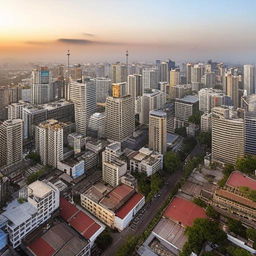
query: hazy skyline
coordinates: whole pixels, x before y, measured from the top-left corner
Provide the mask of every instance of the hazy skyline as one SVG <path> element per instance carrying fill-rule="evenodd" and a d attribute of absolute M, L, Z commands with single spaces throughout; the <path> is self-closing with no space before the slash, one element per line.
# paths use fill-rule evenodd
<path fill-rule="evenodd" d="M 71 49 L 73 61 L 86 61 L 122 60 L 125 50 L 129 49 L 131 61 L 162 59 L 169 57 L 178 61 L 187 60 L 206 60 L 210 58 L 218 60 L 241 63 L 245 62 L 256 63 L 256 17 L 255 13 L 256 1 L 252 0 L 220 0 L 214 1 L 198 0 L 194 1 L 162 0 L 155 1 L 147 0 L 48 0 L 41 1 L 35 0 L 9 0 L 0 2 L 0 59 L 7 58 L 18 60 L 59 61 L 65 61 L 65 53 L 67 49 Z"/>

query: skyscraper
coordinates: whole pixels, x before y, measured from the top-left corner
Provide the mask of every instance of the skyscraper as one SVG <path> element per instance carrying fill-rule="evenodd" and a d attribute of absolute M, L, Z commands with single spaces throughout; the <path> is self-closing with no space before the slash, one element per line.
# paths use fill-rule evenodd
<path fill-rule="evenodd" d="M 144 69 L 142 72 L 142 81 L 143 93 L 145 89 L 158 89 L 158 74 L 157 70 L 153 69 Z"/>
<path fill-rule="evenodd" d="M 17 163 L 21 161 L 23 156 L 23 121 L 20 119 L 14 119 L 12 120 L 7 120 L 2 123 L 0 123 L 0 167 L 3 166 L 9 166 L 13 164 Z"/>
<path fill-rule="evenodd" d="M 57 167 L 58 161 L 64 160 L 63 159 L 63 144 L 64 138 L 63 133 L 64 135 L 63 128 L 67 125 L 64 123 L 58 122 L 57 120 L 51 119 L 37 125 L 35 129 L 35 144 L 36 150 L 40 156 L 41 162 L 45 165 L 49 165 L 55 167 Z"/>
<path fill-rule="evenodd" d="M 127 80 L 128 73 L 127 66 L 123 64 L 119 63 L 117 63 L 112 65 L 112 83 L 119 83 L 126 82 Z"/>
<path fill-rule="evenodd" d="M 244 118 L 245 134 L 245 153 L 251 155 L 256 155 L 256 113 L 254 112 L 247 112 L 246 110 Z"/>
<path fill-rule="evenodd" d="M 244 65 L 244 90 L 248 91 L 247 92 L 247 95 L 254 94 L 255 92 L 255 66 L 253 65 Z"/>
<path fill-rule="evenodd" d="M 117 98 L 119 97 L 123 97 L 127 95 L 128 95 L 127 92 L 128 91 L 127 88 L 127 83 L 125 82 L 121 82 L 123 83 L 113 83 L 112 86 L 112 96 Z"/>
<path fill-rule="evenodd" d="M 143 93 L 142 86 L 142 75 L 138 74 L 133 74 L 135 75 L 129 75 L 128 78 L 128 95 L 131 95 L 134 99 L 139 96 L 142 96 L 142 91 Z"/>
<path fill-rule="evenodd" d="M 50 70 L 46 67 L 41 67 L 32 71 L 32 103 L 35 104 L 43 104 L 49 102 L 53 100 L 53 93 L 52 76 Z"/>
<path fill-rule="evenodd" d="M 239 77 L 231 74 L 227 74 L 226 77 L 226 87 L 225 85 L 226 90 L 226 94 L 231 97 L 232 101 L 233 104 L 236 109 L 239 105 Z"/>
<path fill-rule="evenodd" d="M 186 78 L 187 84 L 190 84 L 191 82 L 191 74 L 192 64 L 191 63 L 187 63 L 186 66 Z"/>
<path fill-rule="evenodd" d="M 111 79 L 99 77 L 98 77 L 92 81 L 96 82 L 95 83 L 96 87 L 96 102 L 99 103 L 105 103 L 107 97 L 111 95 Z"/>
<path fill-rule="evenodd" d="M 106 101 L 106 120 L 105 133 L 107 138 L 113 140 L 121 142 L 122 141 L 128 137 L 131 136 L 135 129 L 135 114 L 134 101 L 130 95 L 123 97 L 108 97 Z"/>
<path fill-rule="evenodd" d="M 167 141 L 167 113 L 161 110 L 154 110 L 149 112 L 149 148 L 153 150 L 162 154 L 166 153 Z"/>
<path fill-rule="evenodd" d="M 237 159 L 244 156 L 244 140 L 245 136 L 244 129 L 244 122 L 242 118 L 239 118 L 236 111 L 233 111 L 228 108 L 217 107 L 212 109 L 212 160 L 216 162 L 226 163 L 231 164 L 235 164 Z"/>
<path fill-rule="evenodd" d="M 87 129 L 90 116 L 96 111 L 96 88 L 94 83 L 92 82 L 85 82 L 81 83 L 72 81 L 70 85 L 70 100 L 74 103 L 75 107 L 75 115 L 76 131 L 81 134 L 86 135 L 86 131 Z"/>
<path fill-rule="evenodd" d="M 168 63 L 166 62 L 161 62 L 160 66 L 159 75 L 159 81 L 162 82 L 168 82 L 169 80 L 169 74 Z"/>
<path fill-rule="evenodd" d="M 180 84 L 180 70 L 178 69 L 173 69 L 175 70 L 171 70 L 170 73 L 170 86 L 175 86 Z"/>

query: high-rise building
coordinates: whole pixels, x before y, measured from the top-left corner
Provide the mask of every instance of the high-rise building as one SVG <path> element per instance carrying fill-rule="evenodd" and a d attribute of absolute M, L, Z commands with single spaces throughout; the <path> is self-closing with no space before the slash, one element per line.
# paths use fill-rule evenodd
<path fill-rule="evenodd" d="M 244 122 L 242 118 L 239 118 L 237 112 L 229 109 L 229 108 L 220 107 L 212 108 L 212 160 L 216 162 L 220 162 L 226 164 L 235 164 L 238 158 L 244 157 L 245 149 L 244 145 L 245 145 L 244 141 L 245 137 L 244 126 Z"/>
<path fill-rule="evenodd" d="M 202 69 L 200 65 L 195 65 L 191 67 L 191 83 L 201 83 L 202 71 Z"/>
<path fill-rule="evenodd" d="M 154 151 L 161 153 L 159 154 L 163 154 L 166 152 L 167 144 L 167 113 L 161 110 L 154 110 L 149 112 L 149 148 L 153 150 Z"/>
<path fill-rule="evenodd" d="M 211 117 L 212 113 L 204 113 L 201 117 L 201 121 L 200 126 L 202 127 L 200 127 L 202 132 L 207 132 L 211 131 L 212 126 L 211 123 Z"/>
<path fill-rule="evenodd" d="M 143 93 L 145 89 L 158 89 L 158 71 L 154 69 L 144 69 L 142 72 L 142 83 Z"/>
<path fill-rule="evenodd" d="M 180 70 L 178 69 L 173 69 L 175 70 L 171 70 L 170 73 L 170 86 L 175 86 L 179 84 L 180 84 Z"/>
<path fill-rule="evenodd" d="M 12 120 L 7 120 L 2 123 L 0 123 L 0 167 L 3 166 L 9 166 L 13 164 L 17 163 L 21 161 L 23 157 L 23 121 L 20 119 L 14 119 Z"/>
<path fill-rule="evenodd" d="M 43 104 L 49 102 L 53 100 L 53 93 L 52 76 L 50 70 L 46 67 L 41 67 L 32 71 L 32 103 L 35 104 Z"/>
<path fill-rule="evenodd" d="M 169 72 L 168 63 L 166 62 L 161 62 L 160 66 L 159 67 L 159 81 L 162 82 L 168 82 L 169 80 Z"/>
<path fill-rule="evenodd" d="M 27 104 L 28 106 L 28 104 L 24 102 L 21 102 L 17 103 L 13 103 L 9 105 L 8 105 L 7 109 L 8 107 L 8 118 L 9 120 L 16 119 L 22 119 L 23 114 L 21 113 L 23 113 L 23 109 Z"/>
<path fill-rule="evenodd" d="M 191 95 L 192 91 L 192 85 L 190 84 L 181 84 L 183 85 L 178 85 L 172 86 L 170 87 L 169 96 L 170 99 L 182 98 L 187 95 Z"/>
<path fill-rule="evenodd" d="M 141 124 L 145 124 L 148 125 L 149 123 L 149 112 L 152 110 L 160 109 L 161 108 L 165 105 L 166 101 L 166 94 L 163 92 L 159 90 L 155 90 L 149 89 L 147 91 L 146 89 L 142 96 L 140 101 L 140 105 L 139 110 L 140 108 L 139 119 Z"/>
<path fill-rule="evenodd" d="M 192 64 L 191 63 L 187 63 L 186 66 L 186 80 L 187 84 L 191 84 L 191 74 Z"/>
<path fill-rule="evenodd" d="M 245 140 L 245 153 L 251 155 L 256 155 L 256 112 L 247 112 L 246 110 L 244 118 Z"/>
<path fill-rule="evenodd" d="M 206 72 L 201 78 L 201 82 L 203 86 L 203 87 L 210 88 L 214 88 L 214 87 L 216 83 L 216 76 L 214 72 Z"/>
<path fill-rule="evenodd" d="M 56 121 L 58 120 L 50 119 L 37 125 L 35 129 L 35 144 L 36 150 L 40 156 L 41 162 L 45 165 L 49 165 L 55 167 L 57 167 L 58 161 L 64 160 L 63 159 L 63 150 L 64 132 L 64 128 L 67 124 Z"/>
<path fill-rule="evenodd" d="M 83 134 L 81 135 L 86 135 L 86 131 L 87 129 L 90 116 L 96 111 L 96 88 L 93 82 L 86 82 L 82 83 L 76 82 L 71 82 L 70 87 L 70 100 L 74 103 L 75 109 L 75 116 L 76 130 L 77 132 Z"/>
<path fill-rule="evenodd" d="M 113 64 L 112 67 L 112 83 L 119 83 L 126 82 L 127 80 L 128 73 L 127 66 L 125 64 L 117 63 L 118 64 Z"/>
<path fill-rule="evenodd" d="M 132 95 L 130 96 L 135 99 L 137 97 L 142 96 L 143 91 L 142 88 L 142 75 L 138 74 L 133 74 L 135 75 L 129 75 L 128 78 L 128 95 Z"/>
<path fill-rule="evenodd" d="M 111 95 L 111 79 L 99 77 L 97 77 L 97 78 L 93 80 L 96 86 L 96 102 L 99 103 L 105 103 L 107 97 Z"/>
<path fill-rule="evenodd" d="M 127 95 L 128 95 L 127 92 L 127 83 L 125 82 L 121 82 L 123 83 L 113 83 L 112 86 L 112 96 L 117 98 L 119 97 L 123 97 Z"/>
<path fill-rule="evenodd" d="M 90 117 L 89 122 L 88 129 L 88 133 L 92 133 L 95 136 L 100 138 L 105 137 L 105 124 L 106 118 L 105 113 L 95 113 Z"/>
<path fill-rule="evenodd" d="M 236 109 L 240 104 L 239 103 L 239 77 L 231 74 L 227 74 L 226 77 L 226 87 L 225 85 L 226 90 L 226 94 L 231 97 L 233 105 Z"/>
<path fill-rule="evenodd" d="M 135 112 L 134 101 L 131 96 L 127 95 L 129 96 L 114 98 L 116 97 L 108 97 L 106 101 L 106 119 L 105 134 L 107 138 L 113 140 L 118 141 L 122 141 L 128 137 L 131 136 L 135 129 Z"/>
<path fill-rule="evenodd" d="M 223 90 L 208 88 L 204 88 L 200 90 L 198 94 L 199 96 L 199 110 L 205 113 L 210 113 L 212 108 L 215 107 L 225 105 L 230 105 L 231 103 L 231 98 L 225 95 L 222 91 Z"/>
<path fill-rule="evenodd" d="M 253 65 L 244 65 L 244 90 L 246 90 L 247 94 L 247 95 L 254 94 L 255 92 L 255 66 Z"/>

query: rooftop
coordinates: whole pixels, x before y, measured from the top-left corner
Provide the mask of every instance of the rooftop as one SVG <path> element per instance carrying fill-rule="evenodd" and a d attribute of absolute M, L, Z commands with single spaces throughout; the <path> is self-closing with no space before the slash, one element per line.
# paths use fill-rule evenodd
<path fill-rule="evenodd" d="M 48 194 L 53 190 L 49 185 L 42 181 L 37 180 L 37 181 L 34 182 L 29 185 L 28 184 L 28 189 L 32 191 L 30 192 L 35 196 L 39 198 L 43 198 L 44 197 Z"/>
<path fill-rule="evenodd" d="M 161 117 L 166 117 L 167 115 L 165 111 L 161 110 L 153 110 L 149 112 L 149 114 L 154 116 Z"/>
<path fill-rule="evenodd" d="M 182 102 L 189 103 L 193 104 L 199 101 L 198 97 L 196 96 L 190 95 L 188 95 L 180 99 L 175 99 L 178 101 Z"/>
<path fill-rule="evenodd" d="M 177 222 L 183 226 L 192 226 L 195 219 L 200 218 L 207 218 L 205 211 L 203 208 L 190 201 L 180 197 L 174 197 L 174 198 L 169 205 L 165 211 L 163 215 L 165 217 L 176 222 Z"/>
<path fill-rule="evenodd" d="M 236 171 L 235 171 L 233 172 L 232 172 L 228 179 L 226 183 L 226 185 L 233 187 L 247 187 L 253 190 L 256 190 L 256 180 L 253 179 L 240 172 Z"/>
<path fill-rule="evenodd" d="M 93 235 L 101 229 L 101 226 L 97 223 L 88 215 L 84 212 L 80 210 L 74 205 L 69 202 L 64 198 L 60 198 L 60 213 L 62 218 L 68 223 L 78 232 L 87 239 L 91 239 Z"/>
<path fill-rule="evenodd" d="M 89 243 L 86 241 L 79 237 L 79 235 L 66 224 L 60 223 L 54 226 L 41 236 L 32 241 L 26 248 L 36 256 L 52 256 L 50 255 L 68 256 L 76 255 Z"/>

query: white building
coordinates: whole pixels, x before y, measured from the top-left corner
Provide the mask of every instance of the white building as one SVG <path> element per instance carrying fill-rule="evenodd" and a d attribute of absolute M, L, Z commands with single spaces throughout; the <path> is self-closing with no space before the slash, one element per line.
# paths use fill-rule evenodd
<path fill-rule="evenodd" d="M 158 87 L 158 74 L 157 70 L 153 69 L 144 69 L 142 72 L 142 83 L 143 93 L 145 89 L 157 89 Z"/>
<path fill-rule="evenodd" d="M 97 137 L 101 138 L 105 137 L 105 120 L 106 118 L 105 113 L 95 113 L 90 117 L 88 126 L 88 130 L 94 133 Z"/>
<path fill-rule="evenodd" d="M 244 90 L 246 90 L 247 94 L 247 95 L 254 94 L 255 92 L 255 66 L 253 65 L 244 65 Z"/>
<path fill-rule="evenodd" d="M 111 79 L 99 77 L 98 77 L 94 80 L 96 87 L 96 102 L 99 103 L 105 103 L 107 97 L 111 95 Z"/>
<path fill-rule="evenodd" d="M 36 181 L 28 186 L 28 191 L 27 202 L 21 203 L 14 202 L 7 206 L 7 209 L 1 214 L 1 218 L 6 220 L 5 225 L 6 223 L 7 230 L 11 244 L 15 248 L 20 245 L 23 238 L 28 234 L 47 221 L 51 216 L 54 211 L 58 209 L 60 201 L 59 194 L 59 190 L 52 183 L 48 182 L 40 181 Z"/>
<path fill-rule="evenodd" d="M 130 159 L 129 158 L 130 171 L 135 172 L 144 172 L 149 176 L 159 171 L 163 168 L 163 155 L 157 152 L 155 152 L 147 148 L 141 148 L 138 152 L 134 153 Z"/>
<path fill-rule="evenodd" d="M 133 74 L 135 75 L 129 75 L 128 78 L 128 95 L 132 95 L 131 96 L 134 100 L 137 97 L 142 96 L 143 91 L 142 84 L 142 75 L 138 74 Z"/>

